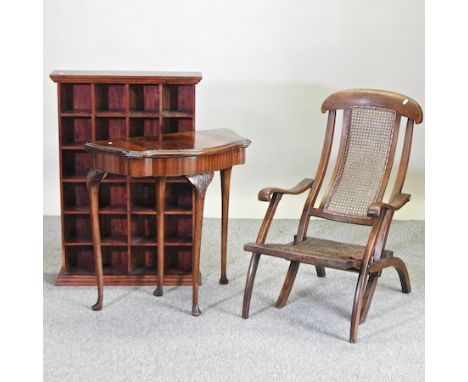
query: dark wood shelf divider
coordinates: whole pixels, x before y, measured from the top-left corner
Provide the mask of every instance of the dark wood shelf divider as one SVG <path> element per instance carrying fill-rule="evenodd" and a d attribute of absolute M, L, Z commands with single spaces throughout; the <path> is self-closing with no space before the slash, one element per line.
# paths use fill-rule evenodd
<path fill-rule="evenodd" d="M 54 71 L 50 77 L 58 86 L 58 112 L 61 194 L 62 266 L 56 281 L 57 285 L 96 285 L 95 270 L 90 227 L 90 215 L 86 178 L 91 162 L 84 148 L 84 143 L 95 140 L 110 140 L 141 136 L 158 136 L 159 134 L 195 130 L 195 86 L 201 79 L 201 73 L 144 72 Z M 99 213 L 101 226 L 104 282 L 109 285 L 155 285 L 157 281 L 157 245 L 166 246 L 165 265 L 165 285 L 187 285 L 191 283 L 192 241 L 194 198 L 190 183 L 184 177 L 168 178 L 164 210 L 166 235 L 163 243 L 156 243 L 156 200 L 154 179 L 131 179 L 123 176 L 109 175 L 103 182 L 100 192 L 100 208 Z"/>

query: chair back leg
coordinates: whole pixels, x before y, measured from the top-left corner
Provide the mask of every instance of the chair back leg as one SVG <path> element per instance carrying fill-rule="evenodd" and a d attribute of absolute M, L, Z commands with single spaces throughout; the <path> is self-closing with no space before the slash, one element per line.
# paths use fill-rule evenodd
<path fill-rule="evenodd" d="M 359 275 L 356 287 L 354 299 L 353 309 L 351 319 L 350 335 L 349 342 L 354 343 L 357 341 L 357 337 L 362 310 L 364 294 L 368 278 L 369 278 L 367 273 L 361 272 Z"/>
<path fill-rule="evenodd" d="M 291 261 L 282 289 L 276 303 L 275 308 L 283 308 L 286 304 L 294 283 L 299 267 L 300 263 L 297 261 Z"/>
<path fill-rule="evenodd" d="M 380 273 L 375 273 L 377 274 L 371 274 L 369 277 L 366 288 L 364 293 L 362 310 L 360 319 L 360 323 L 362 323 L 366 320 L 367 314 L 369 310 L 380 275 Z"/>
<path fill-rule="evenodd" d="M 393 265 L 396 270 L 397 271 L 399 276 L 402 289 L 402 292 L 407 294 L 411 292 L 411 285 L 409 276 L 407 268 L 405 264 L 402 260 L 398 258 L 394 258 L 394 259 L 399 260 Z"/>
<path fill-rule="evenodd" d="M 387 259 L 380 260 L 370 265 L 370 271 L 375 272 L 380 271 L 388 267 L 394 267 L 398 273 L 403 293 L 411 293 L 411 285 L 407 268 L 404 262 L 400 258 L 396 257 L 386 258 Z"/>
<path fill-rule="evenodd" d="M 326 272 L 324 267 L 320 266 L 315 266 L 317 276 L 320 277 L 324 277 L 326 276 Z"/>

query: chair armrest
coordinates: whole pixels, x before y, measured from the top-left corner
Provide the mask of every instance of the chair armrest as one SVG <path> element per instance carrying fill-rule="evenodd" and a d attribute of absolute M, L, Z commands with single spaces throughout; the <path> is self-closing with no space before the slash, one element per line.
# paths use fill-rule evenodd
<path fill-rule="evenodd" d="M 286 194 L 295 195 L 300 194 L 309 189 L 310 189 L 314 181 L 313 179 L 305 178 L 295 186 L 289 189 L 285 189 L 272 187 L 264 188 L 260 190 L 258 196 L 258 200 L 267 202 L 271 201 L 272 195 L 276 193 L 281 194 Z"/>
<path fill-rule="evenodd" d="M 393 195 L 389 203 L 380 202 L 374 203 L 370 205 L 367 212 L 367 216 L 372 217 L 377 217 L 381 216 L 384 210 L 390 210 L 394 211 L 398 210 L 410 200 L 411 196 L 410 194 L 403 194 L 402 193 Z"/>

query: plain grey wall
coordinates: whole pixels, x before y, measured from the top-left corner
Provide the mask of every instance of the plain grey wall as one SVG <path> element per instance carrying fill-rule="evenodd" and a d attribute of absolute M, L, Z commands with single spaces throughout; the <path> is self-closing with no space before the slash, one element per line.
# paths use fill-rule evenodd
<path fill-rule="evenodd" d="M 272 185 L 284 187 L 292 186 L 305 177 L 314 177 L 323 140 L 326 117 L 320 113 L 320 104 L 327 95 L 336 90 L 359 87 L 387 89 L 403 93 L 415 99 L 424 107 L 424 0 L 379 2 L 368 0 L 297 1 L 246 1 L 224 2 L 204 0 L 195 1 L 107 0 L 44 0 L 44 214 L 55 215 L 60 213 L 56 89 L 48 74 L 56 69 L 173 70 L 201 71 L 204 77 L 197 88 L 197 129 L 229 128 L 253 140 L 247 154 L 247 163 L 233 170 L 231 194 L 231 217 L 261 218 L 266 206 L 256 200 L 259 188 Z M 424 123 L 415 129 L 414 145 L 405 191 L 414 195 L 412 201 L 396 218 L 424 219 Z M 205 217 L 220 217 L 219 177 L 215 177 L 206 198 Z M 285 197 L 277 213 L 277 217 L 298 218 L 304 198 Z"/>

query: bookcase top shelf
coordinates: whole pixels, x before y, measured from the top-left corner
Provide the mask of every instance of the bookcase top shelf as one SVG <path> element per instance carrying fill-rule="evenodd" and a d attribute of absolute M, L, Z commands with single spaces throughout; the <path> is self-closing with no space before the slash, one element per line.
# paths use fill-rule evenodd
<path fill-rule="evenodd" d="M 201 81 L 203 75 L 199 72 L 183 72 L 161 71 L 105 71 L 83 70 L 55 70 L 50 74 L 50 78 L 55 82 L 59 83 L 63 82 L 70 83 L 122 83 L 145 84 L 157 83 L 158 84 L 196 84 Z"/>

